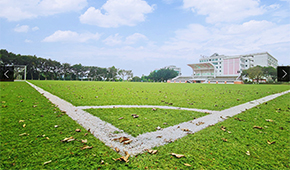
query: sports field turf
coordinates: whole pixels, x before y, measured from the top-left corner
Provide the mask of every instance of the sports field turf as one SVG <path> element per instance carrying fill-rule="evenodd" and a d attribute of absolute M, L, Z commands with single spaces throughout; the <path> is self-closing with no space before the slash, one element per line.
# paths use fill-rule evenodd
<path fill-rule="evenodd" d="M 222 110 L 275 93 L 285 91 L 290 89 L 290 87 L 286 85 L 240 85 L 228 84 L 224 85 L 220 84 L 184 84 L 178 83 L 174 84 L 166 83 L 145 83 L 111 82 L 93 82 L 71 81 L 30 81 L 34 84 L 53 94 L 54 94 L 76 106 L 116 105 L 162 105 L 192 108 L 215 110 Z"/>
<path fill-rule="evenodd" d="M 0 129 L 1 145 L 1 169 L 59 169 L 63 168 L 72 169 L 147 169 L 191 169 L 195 168 L 204 169 L 290 169 L 290 141 L 289 137 L 290 123 L 290 94 L 286 94 L 271 101 L 258 106 L 210 127 L 163 146 L 154 148 L 159 151 L 154 156 L 147 152 L 130 158 L 128 163 L 112 160 L 121 156 L 106 146 L 56 107 L 40 94 L 24 82 L 5 83 L 1 82 L 1 125 Z M 125 83 L 116 88 L 116 83 L 104 83 L 82 82 L 78 84 L 73 82 L 33 81 L 36 85 L 40 84 L 49 89 L 49 82 L 53 90 L 58 91 L 57 96 L 63 91 L 68 100 L 75 95 L 69 93 L 77 90 L 76 94 L 84 94 L 79 98 L 71 98 L 75 103 L 83 101 L 85 103 L 80 105 L 89 105 L 90 96 L 96 99 L 102 98 L 101 94 L 89 93 L 92 88 L 102 88 L 112 92 L 112 88 L 123 89 L 125 85 L 134 92 L 133 99 L 138 91 L 147 89 L 149 96 L 155 101 L 159 101 L 164 92 L 168 94 L 167 99 L 176 96 L 184 102 L 181 96 L 188 98 L 188 95 L 168 95 L 175 90 L 168 89 L 179 89 L 178 91 L 185 93 L 184 89 L 194 90 L 199 89 L 220 93 L 231 92 L 218 100 L 213 97 L 217 94 L 208 94 L 201 90 L 197 93 L 199 97 L 203 95 L 212 95 L 211 101 L 204 100 L 208 105 L 219 105 L 224 103 L 224 108 L 239 104 L 239 102 L 245 102 L 253 98 L 259 98 L 266 95 L 289 89 L 289 86 L 257 85 L 215 85 L 198 85 L 191 89 L 191 84 L 147 84 L 143 87 L 137 83 L 138 88 L 133 84 Z M 70 142 L 61 142 L 64 138 L 73 136 L 77 140 Z M 176 158 L 169 153 L 182 154 L 186 157 Z M 211 107 L 203 107 L 199 104 L 186 106 L 210 109 Z M 221 101 L 227 98 L 232 98 L 232 102 L 227 104 Z M 127 94 L 127 90 L 118 90 L 118 95 Z M 133 100 L 125 101 L 119 104 L 135 103 Z M 85 146 L 93 146 L 93 149 L 80 149 Z M 87 139 L 89 143 L 83 144 L 80 139 Z M 115 95 L 115 91 L 112 96 L 107 95 L 105 99 L 109 101 L 110 97 Z M 146 114 L 152 110 L 140 109 Z M 95 101 L 90 105 L 102 105 Z M 259 125 L 262 129 L 252 128 Z M 226 131 L 221 130 L 221 126 L 225 127 Z M 81 132 L 76 132 L 75 129 L 81 129 Z M 256 96 L 250 94 L 257 91 Z M 132 112 L 124 108 L 124 112 Z M 44 162 L 51 161 L 44 166 Z M 223 109 L 217 106 L 212 108 Z M 182 85 L 186 86 L 182 91 Z M 252 93 L 246 93 L 247 89 Z M 77 88 L 88 90 L 82 91 Z M 95 98 L 98 94 L 100 98 Z M 154 96 L 159 99 L 154 100 Z M 172 103 L 176 106 L 182 106 Z"/>

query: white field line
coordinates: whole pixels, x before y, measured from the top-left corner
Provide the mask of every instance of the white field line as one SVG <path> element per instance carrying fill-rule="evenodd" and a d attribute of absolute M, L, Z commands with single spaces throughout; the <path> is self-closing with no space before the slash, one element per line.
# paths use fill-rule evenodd
<path fill-rule="evenodd" d="M 271 95 L 249 102 L 224 110 L 220 111 L 215 111 L 210 114 L 191 121 L 181 123 L 177 125 L 171 126 L 161 130 L 153 132 L 148 132 L 135 137 L 128 134 L 108 123 L 82 110 L 88 107 L 75 107 L 70 103 L 34 85 L 29 82 L 26 82 L 29 84 L 60 108 L 60 110 L 66 111 L 66 114 L 76 121 L 82 126 L 86 129 L 90 129 L 91 133 L 97 138 L 104 142 L 105 144 L 113 149 L 117 147 L 120 149 L 120 154 L 125 156 L 125 150 L 131 155 L 136 155 L 143 152 L 147 149 L 163 145 L 176 140 L 185 136 L 190 133 L 194 133 L 199 131 L 211 125 L 213 125 L 235 115 L 236 115 L 248 109 L 250 109 L 260 104 L 274 99 L 280 96 L 290 92 L 290 90 L 283 92 Z M 132 140 L 131 144 L 125 145 L 113 140 L 113 139 L 125 136 Z M 114 134 L 115 131 L 121 131 L 121 133 Z M 87 106 L 94 109 L 97 106 Z M 105 106 L 110 108 L 114 108 L 114 106 Z M 184 131 L 181 129 L 189 129 L 189 131 Z M 143 108 L 146 106 L 137 106 Z M 122 105 L 123 108 L 127 106 Z M 132 105 L 127 107 L 133 107 Z M 158 107 L 154 106 L 156 108 Z M 172 109 L 174 108 L 170 107 Z"/>
<path fill-rule="evenodd" d="M 218 112 L 219 111 L 215 111 L 203 109 L 187 108 L 178 107 L 164 106 L 147 105 L 108 105 L 106 106 L 77 106 L 78 109 L 89 109 L 93 108 L 91 109 L 108 108 L 153 108 L 166 109 L 181 110 L 192 111 L 208 113 L 210 114 Z"/>

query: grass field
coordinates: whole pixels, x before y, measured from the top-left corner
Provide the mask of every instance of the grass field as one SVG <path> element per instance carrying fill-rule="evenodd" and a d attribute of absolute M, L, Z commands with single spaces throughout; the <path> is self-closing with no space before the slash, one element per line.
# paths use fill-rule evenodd
<path fill-rule="evenodd" d="M 214 110 L 222 110 L 256 99 L 275 93 L 285 91 L 290 89 L 290 86 L 284 85 L 234 85 L 229 84 L 225 85 L 219 84 L 182 84 L 178 83 L 174 84 L 166 83 L 148 83 L 114 82 L 93 82 L 71 81 L 31 81 L 31 82 L 47 91 L 52 93 L 69 102 L 76 106 L 112 105 L 170 105 L 180 107 L 194 108 Z"/>
<path fill-rule="evenodd" d="M 180 110 L 161 109 L 157 109 L 154 112 L 152 109 L 128 108 L 117 108 L 113 109 L 87 109 L 86 111 L 102 119 L 103 120 L 112 124 L 116 127 L 120 129 L 124 130 L 124 132 L 128 133 L 135 137 L 146 132 L 150 132 L 155 131 L 158 126 L 164 128 L 195 119 L 196 118 L 207 115 L 204 113 L 196 112 Z M 134 118 L 131 114 L 136 114 L 140 117 Z M 122 117 L 124 119 L 118 119 Z"/>
<path fill-rule="evenodd" d="M 283 95 L 274 100 L 258 106 L 210 127 L 163 146 L 154 148 L 159 151 L 154 155 L 146 153 L 132 157 L 128 163 L 112 160 L 120 156 L 89 133 L 85 136 L 87 131 L 53 105 L 44 97 L 24 82 L 5 83 L 1 82 L 1 125 L 0 129 L 1 145 L 1 169 L 59 169 L 63 168 L 70 169 L 74 168 L 81 169 L 186 169 L 290 169 L 290 141 L 289 137 L 290 123 L 290 94 Z M 120 83 L 117 87 L 116 83 L 71 82 L 43 81 L 31 81 L 35 84 L 60 96 L 64 92 L 62 97 L 68 100 L 73 100 L 75 105 L 104 105 L 110 101 L 125 104 L 133 104 L 135 99 L 139 102 L 143 101 L 134 97 L 137 93 L 148 92 L 151 104 L 160 100 L 173 99 L 174 95 L 180 100 L 179 104 L 177 98 L 173 105 L 178 106 L 185 102 L 186 107 L 192 107 L 212 109 L 221 109 L 242 103 L 249 100 L 289 89 L 289 86 L 254 85 L 206 85 L 180 84 L 144 84 L 144 88 L 140 84 Z M 187 99 L 193 99 L 193 92 L 184 96 L 186 89 L 197 92 L 195 104 L 187 106 Z M 110 97 L 118 94 L 129 98 L 132 94 L 133 99 L 118 101 L 116 96 L 113 101 Z M 129 111 L 140 114 L 140 118 L 149 114 L 152 110 L 141 109 L 140 111 Z M 64 139 L 72 136 L 77 140 L 70 142 L 60 142 Z M 164 112 L 159 109 L 160 114 L 152 114 L 147 118 L 155 118 Z M 186 157 L 176 158 L 169 153 L 182 154 Z M 92 88 L 106 91 L 91 93 Z M 93 148 L 82 150 L 82 146 L 93 146 Z M 132 123 L 139 124 L 139 118 L 135 118 Z M 83 144 L 80 139 L 87 139 L 89 143 Z M 179 95 L 172 89 L 177 89 L 184 95 Z M 223 99 L 231 99 L 232 102 L 224 103 Z M 200 100 L 211 106 L 207 107 L 203 106 Z M 211 96 L 206 100 L 198 97 L 204 96 Z M 103 109 L 114 114 L 122 113 Z M 224 107 L 211 107 L 212 105 L 224 105 Z M 226 131 L 221 130 L 221 126 L 226 127 Z M 259 125 L 262 129 L 252 128 Z M 52 161 L 44 166 L 43 162 Z M 163 101 L 154 104 L 162 105 Z M 81 132 L 76 132 L 75 129 L 81 129 Z M 224 95 L 218 95 L 214 93 L 224 93 Z M 81 96 L 73 98 L 76 94 Z M 147 96 L 140 94 L 141 98 Z M 125 118 L 125 114 L 116 116 L 121 116 Z M 109 91 L 114 94 L 109 95 Z M 163 98 L 165 93 L 167 98 Z M 55 125 L 60 126 L 55 129 Z M 214 98 L 219 96 L 222 98 Z"/>

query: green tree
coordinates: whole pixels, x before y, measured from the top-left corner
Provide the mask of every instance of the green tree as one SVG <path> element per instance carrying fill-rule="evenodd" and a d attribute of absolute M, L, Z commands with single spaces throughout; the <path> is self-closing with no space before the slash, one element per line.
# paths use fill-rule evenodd
<path fill-rule="evenodd" d="M 257 83 L 259 83 L 259 80 L 262 78 L 263 74 L 264 76 L 263 71 L 261 66 L 254 66 L 256 67 L 252 67 L 246 70 L 243 70 L 242 75 L 243 76 L 245 76 L 252 80 L 253 83 L 256 78 Z"/>

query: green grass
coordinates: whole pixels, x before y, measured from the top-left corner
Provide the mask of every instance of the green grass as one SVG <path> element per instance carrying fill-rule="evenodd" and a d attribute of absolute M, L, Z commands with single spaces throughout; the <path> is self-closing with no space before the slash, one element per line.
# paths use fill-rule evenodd
<path fill-rule="evenodd" d="M 290 89 L 290 86 L 284 85 L 239 85 L 229 84 L 225 85 L 219 84 L 185 84 L 175 83 L 177 84 L 169 83 L 144 83 L 122 82 L 93 82 L 71 81 L 30 81 L 34 84 L 54 94 L 76 106 L 112 105 L 167 105 L 171 102 L 173 106 L 217 110 L 222 110 L 275 93 L 285 91 Z"/>
<path fill-rule="evenodd" d="M 109 168 L 117 168 L 124 165 L 116 164 L 112 159 L 120 156 L 97 139 L 91 134 L 84 136 L 87 131 L 66 115 L 62 115 L 59 109 L 55 108 L 47 99 L 36 91 L 25 82 L 15 82 L 13 83 L 0 83 L 1 87 L 1 103 L 3 107 L 1 107 L 1 126 L 0 130 L 1 148 L 1 161 L 0 165 L 1 169 L 21 169 L 25 168 L 32 169 L 39 169 L 46 168 L 50 169 L 73 168 L 82 169 L 107 167 L 108 165 L 103 165 L 100 163 L 103 159 L 107 164 L 112 164 Z M 92 149 L 84 150 L 80 149 L 85 145 L 78 141 L 74 141 L 67 143 L 60 142 L 65 138 L 72 136 L 77 140 L 86 139 L 88 140 L 87 145 L 94 147 Z M 43 165 L 43 163 L 50 160 L 52 160 L 51 164 Z M 27 136 L 18 136 L 24 133 L 30 134 Z M 81 129 L 81 132 L 76 132 L 77 127 Z M 59 127 L 55 129 L 54 125 L 59 125 Z M 19 120 L 24 120 L 24 122 L 19 123 Z M 27 124 L 25 128 L 23 128 L 23 124 Z M 39 137 L 43 135 L 46 137 Z M 37 107 L 32 106 L 37 105 Z"/>
<path fill-rule="evenodd" d="M 121 156 L 119 155 L 90 134 L 85 136 L 86 131 L 82 127 L 72 120 L 66 115 L 62 115 L 60 111 L 56 108 L 44 97 L 24 82 L 4 83 L 1 82 L 1 115 L 0 134 L 1 146 L 0 150 L 1 160 L 0 169 L 98 169 L 143 169 L 147 168 L 160 169 L 270 169 L 290 169 L 290 141 L 289 137 L 290 123 L 290 94 L 284 95 L 265 104 L 260 105 L 255 108 L 248 110 L 234 117 L 219 123 L 215 125 L 166 145 L 154 148 L 158 150 L 157 154 L 153 155 L 146 153 L 135 156 L 127 163 L 111 160 Z M 89 150 L 80 150 L 83 145 L 80 141 L 75 141 L 68 143 L 63 143 L 59 140 L 72 136 L 77 139 L 88 139 L 88 145 L 94 147 Z M 177 159 L 169 154 L 172 153 L 185 154 L 185 157 Z M 225 126 L 227 130 L 233 133 L 224 132 L 220 129 L 221 126 Z M 23 133 L 28 133 L 30 136 L 18 136 Z M 43 162 L 53 160 L 48 164 L 43 166 Z M 277 142 L 269 145 L 266 140 Z M 260 126 L 264 129 L 256 129 L 252 126 Z M 82 132 L 75 132 L 76 128 L 81 128 Z M 237 117 L 245 121 L 239 121 L 233 118 Z M 191 167 L 184 166 L 184 163 L 189 163 Z M 275 122 L 267 122 L 266 119 L 271 119 Z M 246 86 L 240 86 L 242 92 Z M 224 142 L 222 138 L 228 139 L 228 142 Z M 47 135 L 44 137 L 37 137 L 44 134 Z M 19 120 L 26 120 L 22 124 Z M 60 125 L 57 129 L 54 125 Z M 23 124 L 27 124 L 24 129 Z M 49 140 L 44 138 L 49 136 Z M 249 151 L 250 155 L 245 154 Z M 101 164 L 102 159 L 105 163 Z M 251 86 L 253 89 L 257 86 Z"/>
<path fill-rule="evenodd" d="M 190 111 L 178 110 L 162 109 L 158 109 L 155 111 L 149 108 L 143 109 L 145 108 L 115 108 L 113 109 L 85 109 L 90 113 L 111 124 L 120 129 L 124 130 L 124 132 L 128 133 L 135 137 L 146 132 L 156 131 L 156 127 L 166 128 L 167 127 L 179 124 L 180 123 L 192 120 L 199 117 L 207 115 L 204 113 L 194 112 Z M 131 114 L 136 114 L 140 116 L 138 118 L 134 118 Z M 123 117 L 123 120 L 118 118 Z"/>

